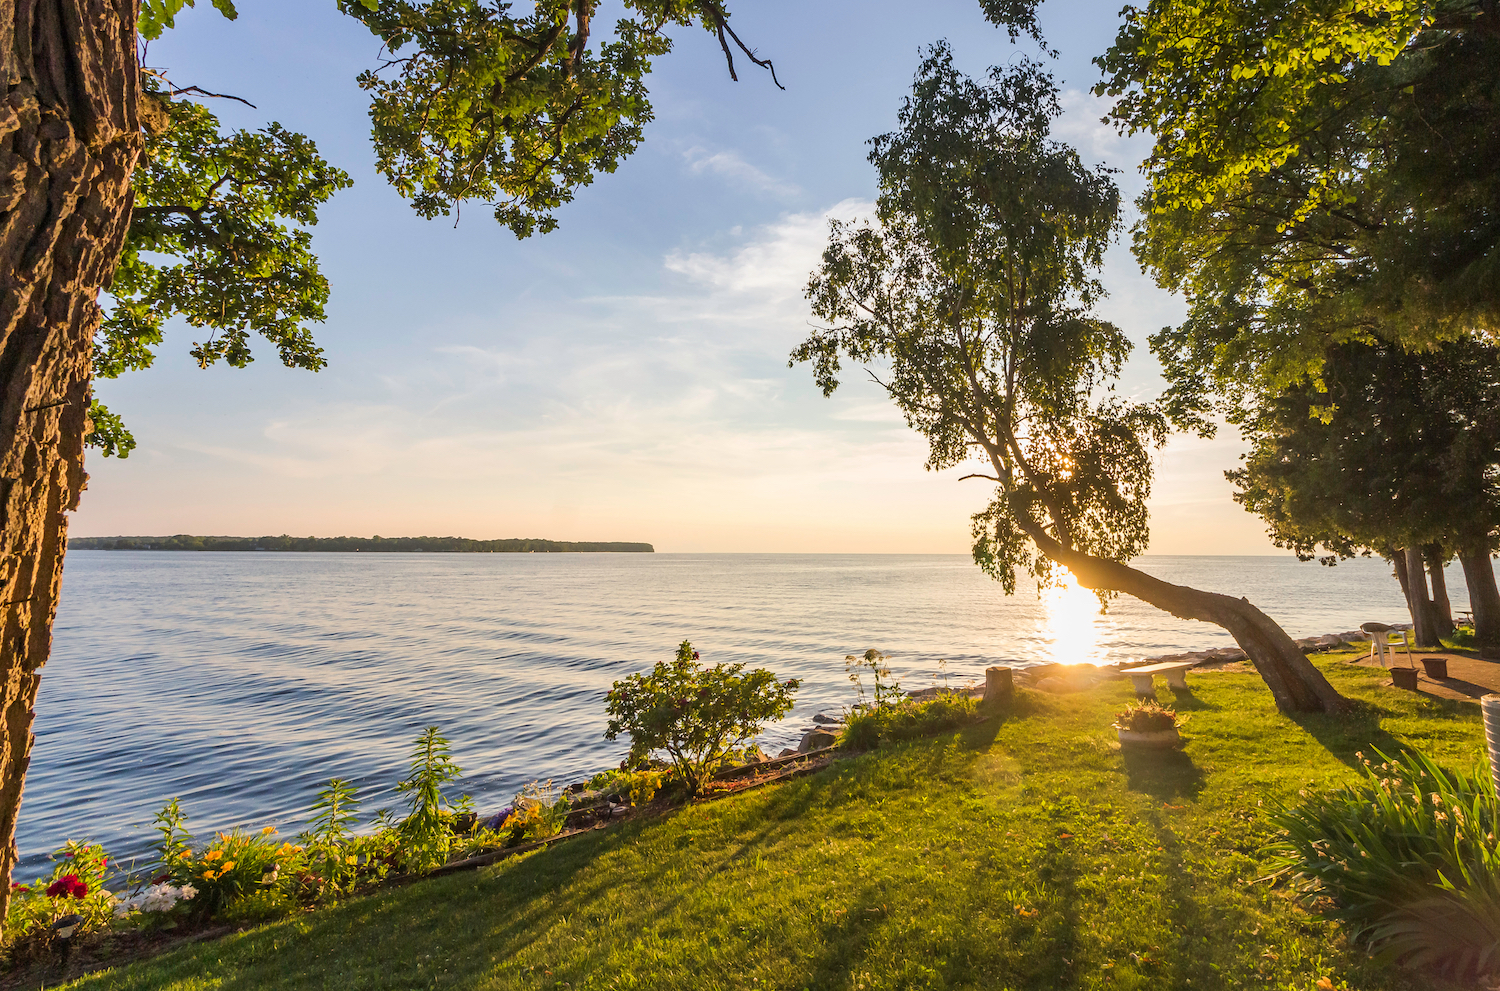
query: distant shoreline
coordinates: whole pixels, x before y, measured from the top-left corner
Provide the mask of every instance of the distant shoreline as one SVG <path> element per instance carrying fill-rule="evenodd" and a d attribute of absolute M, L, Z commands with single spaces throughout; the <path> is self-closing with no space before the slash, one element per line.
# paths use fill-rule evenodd
<path fill-rule="evenodd" d="M 287 535 L 254 537 L 220 536 L 200 536 L 180 534 L 168 536 L 75 537 L 68 541 L 69 550 L 250 552 L 261 551 L 294 552 L 459 553 L 654 553 L 653 544 L 641 542 L 556 541 L 534 538 L 515 538 L 488 540 L 453 537 L 295 537 Z"/>

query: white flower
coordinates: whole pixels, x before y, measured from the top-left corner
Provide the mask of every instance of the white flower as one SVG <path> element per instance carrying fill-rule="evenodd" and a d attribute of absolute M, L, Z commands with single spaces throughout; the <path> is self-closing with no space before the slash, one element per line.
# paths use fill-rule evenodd
<path fill-rule="evenodd" d="M 185 900 L 190 900 L 196 895 L 197 891 L 191 884 L 184 884 L 179 890 L 180 897 Z"/>

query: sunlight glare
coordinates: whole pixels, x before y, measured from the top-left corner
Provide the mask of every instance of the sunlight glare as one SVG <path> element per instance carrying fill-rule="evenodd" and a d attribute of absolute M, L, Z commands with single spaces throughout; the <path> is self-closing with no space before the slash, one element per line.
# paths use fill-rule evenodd
<path fill-rule="evenodd" d="M 1100 612 L 1099 600 L 1093 592 L 1080 586 L 1071 572 L 1059 567 L 1061 583 L 1043 590 L 1041 599 L 1044 616 L 1044 634 L 1051 644 L 1052 660 L 1064 664 L 1088 663 L 1097 665 L 1105 663 L 1107 651 L 1102 644 L 1102 626 L 1107 620 Z"/>

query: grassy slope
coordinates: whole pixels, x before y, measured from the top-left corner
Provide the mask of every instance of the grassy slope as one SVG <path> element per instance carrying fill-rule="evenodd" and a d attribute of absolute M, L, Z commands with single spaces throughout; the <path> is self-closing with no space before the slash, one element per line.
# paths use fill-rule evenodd
<path fill-rule="evenodd" d="M 1369 703 L 1361 716 L 1341 721 L 1281 717 L 1254 674 L 1196 674 L 1178 708 L 1193 711 L 1185 754 L 1125 757 L 1112 745 L 1111 712 L 1128 698 L 1128 683 L 1110 683 L 1078 696 L 1025 695 L 1015 712 L 968 730 L 846 761 L 816 776 L 590 836 L 483 871 L 414 884 L 77 982 L 74 988 L 128 989 L 691 988 L 875 989 L 880 988 L 1313 988 L 1321 978 L 1364 991 L 1432 986 L 1377 967 L 1344 946 L 1337 928 L 1295 908 L 1283 893 L 1252 881 L 1264 872 L 1257 852 L 1268 834 L 1259 801 L 1350 779 L 1355 749 L 1410 743 L 1453 765 L 1471 766 L 1482 738 L 1477 707 L 1378 688 L 1382 672 L 1321 661 L 1342 690 Z"/>

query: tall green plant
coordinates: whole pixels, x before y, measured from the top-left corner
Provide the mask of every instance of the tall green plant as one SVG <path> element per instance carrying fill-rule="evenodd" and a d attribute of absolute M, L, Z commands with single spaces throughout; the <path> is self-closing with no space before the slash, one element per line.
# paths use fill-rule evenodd
<path fill-rule="evenodd" d="M 1379 764 L 1361 757 L 1364 782 L 1328 793 L 1303 792 L 1301 803 L 1276 809 L 1271 819 L 1285 831 L 1271 850 L 1296 887 L 1309 895 L 1327 895 L 1339 906 L 1334 914 L 1352 925 L 1354 936 L 1391 958 L 1466 974 L 1500 972 L 1500 858 L 1495 835 L 1500 825 L 1500 808 L 1486 767 L 1465 774 L 1448 772 L 1418 752 L 1408 752 L 1394 759 L 1378 752 Z"/>
<path fill-rule="evenodd" d="M 358 869 L 356 856 L 348 849 L 358 806 L 357 791 L 348 781 L 334 777 L 318 795 L 313 807 L 308 829 L 297 838 L 305 845 L 308 871 L 317 878 L 321 894 L 347 894 L 353 889 Z"/>
<path fill-rule="evenodd" d="M 446 862 L 453 842 L 452 821 L 457 815 L 470 809 L 471 802 L 467 795 L 454 802 L 449 802 L 442 787 L 460 778 L 462 770 L 451 757 L 450 744 L 436 726 L 428 726 L 417 740 L 412 752 L 408 776 L 397 785 L 398 791 L 408 796 L 409 815 L 395 827 L 402 843 L 400 857 L 403 869 L 412 873 L 434 869 Z"/>

